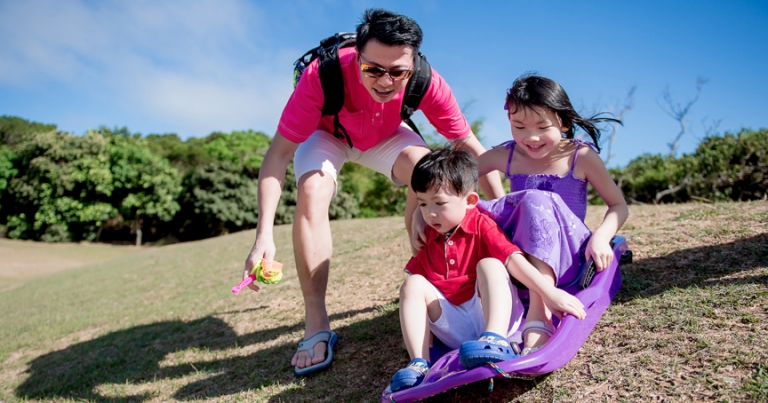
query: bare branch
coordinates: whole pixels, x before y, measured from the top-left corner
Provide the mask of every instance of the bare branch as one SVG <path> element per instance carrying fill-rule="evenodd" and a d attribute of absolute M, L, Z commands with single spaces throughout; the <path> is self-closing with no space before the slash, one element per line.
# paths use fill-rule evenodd
<path fill-rule="evenodd" d="M 717 135 L 719 127 L 723 120 L 723 118 L 715 119 L 710 119 L 708 116 L 701 120 L 702 127 L 704 127 L 704 131 L 705 137 L 711 137 Z M 711 122 L 707 124 L 707 120 L 711 120 Z"/>
<path fill-rule="evenodd" d="M 624 104 L 622 109 L 615 114 L 616 119 L 622 120 L 624 115 L 632 109 L 634 105 L 634 95 L 637 85 L 633 85 L 629 90 L 625 99 Z M 616 134 L 620 126 L 618 122 L 614 122 L 613 125 L 612 130 L 607 142 L 606 153 L 604 160 L 604 164 L 608 165 L 610 161 L 613 156 L 612 151 L 612 145 L 615 140 Z M 614 109 L 619 109 L 618 103 Z"/>
<path fill-rule="evenodd" d="M 661 96 L 664 102 L 663 104 L 657 100 L 657 104 L 661 107 L 661 109 L 679 123 L 680 129 L 673 142 L 668 144 L 670 148 L 670 155 L 674 156 L 675 154 L 680 140 L 686 131 L 688 126 L 689 121 L 686 118 L 692 106 L 698 101 L 703 85 L 707 83 L 708 80 L 699 77 L 696 82 L 696 94 L 694 98 L 684 105 L 674 102 L 670 93 L 669 86 L 666 87 Z"/>

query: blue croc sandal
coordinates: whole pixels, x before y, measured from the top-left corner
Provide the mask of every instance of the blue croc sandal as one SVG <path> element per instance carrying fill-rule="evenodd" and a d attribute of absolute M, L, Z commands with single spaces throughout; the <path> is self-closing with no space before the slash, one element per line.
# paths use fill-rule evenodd
<path fill-rule="evenodd" d="M 333 358 L 333 349 L 338 339 L 336 333 L 331 331 L 322 331 L 317 333 L 308 339 L 299 342 L 297 351 L 307 351 L 313 359 L 314 357 L 314 348 L 317 343 L 322 342 L 326 342 L 326 356 L 325 361 L 302 368 L 295 366 L 294 370 L 296 375 L 304 375 L 327 368 L 331 365 Z"/>
<path fill-rule="evenodd" d="M 519 357 L 514 348 L 507 339 L 500 335 L 490 332 L 484 332 L 477 341 L 468 341 L 461 344 L 459 351 L 459 359 L 461 364 L 468 369 L 476 368 L 490 362 L 499 362 L 514 359 Z"/>
<path fill-rule="evenodd" d="M 394 374 L 390 384 L 390 389 L 392 393 L 402 390 L 414 387 L 420 384 L 424 379 L 425 375 L 429 369 L 429 363 L 425 360 L 421 358 L 416 358 L 411 361 L 406 368 L 400 369 Z"/>

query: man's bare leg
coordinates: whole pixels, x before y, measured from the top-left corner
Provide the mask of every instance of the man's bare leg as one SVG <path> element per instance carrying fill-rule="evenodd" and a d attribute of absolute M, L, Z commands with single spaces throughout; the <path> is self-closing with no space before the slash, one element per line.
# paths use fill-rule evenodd
<path fill-rule="evenodd" d="M 335 193 L 335 182 L 329 174 L 314 170 L 304 175 L 299 182 L 297 202 L 293 227 L 293 243 L 296 266 L 305 305 L 305 327 L 304 340 L 321 331 L 331 330 L 325 302 L 332 247 L 331 232 L 328 214 L 328 207 Z M 321 342 L 314 346 L 314 359 L 305 351 L 296 353 L 290 363 L 302 368 L 324 361 L 326 352 L 326 343 Z"/>

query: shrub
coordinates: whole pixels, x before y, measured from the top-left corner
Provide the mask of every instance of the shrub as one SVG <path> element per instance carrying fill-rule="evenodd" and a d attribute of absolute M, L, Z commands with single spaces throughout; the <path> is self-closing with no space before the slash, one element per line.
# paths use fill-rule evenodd
<path fill-rule="evenodd" d="M 179 208 L 176 199 L 181 186 L 178 175 L 165 159 L 151 153 L 142 140 L 135 136 L 116 134 L 108 129 L 102 128 L 79 137 L 65 132 L 55 131 L 27 134 L 13 145 L 13 168 L 19 172 L 8 183 L 7 192 L 3 194 L 3 215 L 7 217 L 8 237 L 15 238 L 37 239 L 47 241 L 92 240 L 97 239 L 102 227 L 108 220 L 121 216 L 140 222 L 141 217 L 170 220 Z"/>

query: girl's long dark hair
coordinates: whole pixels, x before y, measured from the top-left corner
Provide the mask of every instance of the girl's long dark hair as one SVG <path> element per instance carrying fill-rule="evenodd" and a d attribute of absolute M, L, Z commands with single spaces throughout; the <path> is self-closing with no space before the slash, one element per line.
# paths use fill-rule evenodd
<path fill-rule="evenodd" d="M 599 154 L 600 148 L 599 141 L 601 130 L 597 128 L 596 124 L 605 123 L 614 123 L 623 124 L 620 120 L 604 116 L 607 113 L 599 113 L 588 118 L 581 117 L 574 109 L 568 96 L 562 87 L 556 82 L 548 78 L 531 74 L 526 74 L 516 79 L 511 87 L 507 92 L 505 107 L 510 113 L 515 113 L 522 108 L 531 110 L 535 107 L 544 107 L 552 110 L 559 116 L 564 126 L 568 127 L 565 137 L 570 139 L 574 138 L 574 126 L 580 127 L 592 138 L 595 148 Z"/>

